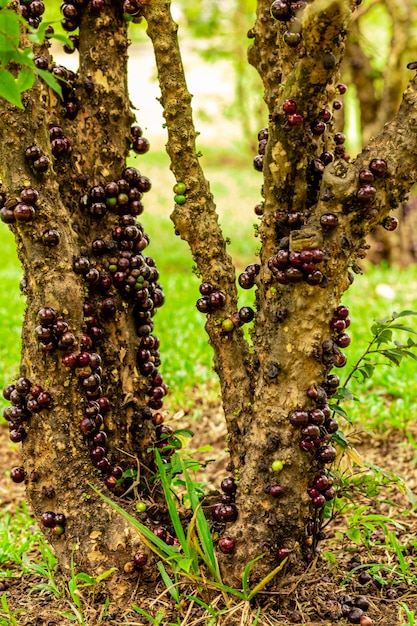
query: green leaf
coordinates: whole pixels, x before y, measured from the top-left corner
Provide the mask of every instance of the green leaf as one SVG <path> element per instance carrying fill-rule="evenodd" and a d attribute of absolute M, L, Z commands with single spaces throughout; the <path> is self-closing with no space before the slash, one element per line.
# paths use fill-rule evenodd
<path fill-rule="evenodd" d="M 404 310 L 403 312 L 397 313 L 394 312 L 392 317 L 393 319 L 397 319 L 402 317 L 411 316 L 416 316 L 417 314 L 417 312 L 416 311 L 408 310 Z"/>
<path fill-rule="evenodd" d="M 30 69 L 24 69 L 19 72 L 16 82 L 19 89 L 21 93 L 30 89 L 33 85 L 35 80 L 35 76 L 34 72 Z"/>
<path fill-rule="evenodd" d="M 351 423 L 351 420 L 345 410 L 337 404 L 331 403 L 330 402 L 329 407 L 329 408 L 337 414 L 344 418 L 344 419 L 350 423 Z"/>
<path fill-rule="evenodd" d="M 7 6 L 10 0 L 0 0 L 0 8 L 2 9 Z"/>
<path fill-rule="evenodd" d="M 19 16 L 15 12 L 5 8 L 0 9 L 0 32 L 4 34 L 14 43 L 15 47 L 18 47 L 19 43 Z"/>
<path fill-rule="evenodd" d="M 376 339 L 376 342 L 378 345 L 382 343 L 389 343 L 392 339 L 392 331 L 389 329 L 385 329 L 380 333 Z"/>
<path fill-rule="evenodd" d="M 358 397 L 353 394 L 349 389 L 341 386 L 333 396 L 333 399 L 336 399 L 344 401 L 348 401 L 352 400 L 355 401 L 359 401 Z"/>
<path fill-rule="evenodd" d="M 7 71 L 0 68 L 0 96 L 2 97 L 12 104 L 22 109 L 24 108 L 21 99 L 20 95 L 20 91 L 15 81 L 13 76 Z"/>
<path fill-rule="evenodd" d="M 345 532 L 348 538 L 352 541 L 357 545 L 361 545 L 362 541 L 361 533 L 359 529 L 357 528 L 348 528 Z"/>
<path fill-rule="evenodd" d="M 55 77 L 47 71 L 37 68 L 36 67 L 36 72 L 44 81 L 48 86 L 52 89 L 61 97 L 62 97 L 62 90 L 61 86 Z"/>
<path fill-rule="evenodd" d="M 173 434 L 176 436 L 182 436 L 190 438 L 192 438 L 194 435 L 193 431 L 189 429 L 178 429 L 180 430 L 175 430 Z"/>
<path fill-rule="evenodd" d="M 98 576 L 96 577 L 95 582 L 98 583 L 110 576 L 110 575 L 116 571 L 118 571 L 118 569 L 119 568 L 113 567 L 108 570 L 107 570 Z"/>

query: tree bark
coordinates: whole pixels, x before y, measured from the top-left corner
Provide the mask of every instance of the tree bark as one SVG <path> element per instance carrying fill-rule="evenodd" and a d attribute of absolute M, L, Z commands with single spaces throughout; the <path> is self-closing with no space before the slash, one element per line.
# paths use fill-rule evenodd
<path fill-rule="evenodd" d="M 23 422 L 11 419 L 12 428 L 23 428 L 23 464 L 26 475 L 28 501 L 54 548 L 61 568 L 68 571 L 72 558 L 77 569 L 97 574 L 113 566 L 119 569 L 117 588 L 121 594 L 127 585 L 123 568 L 139 548 L 139 538 L 128 524 L 91 491 L 90 484 L 105 492 L 121 495 L 131 483 L 120 476 L 121 470 L 138 469 L 137 481 L 150 475 L 151 456 L 147 451 L 155 439 L 150 405 L 162 407 L 162 401 L 152 402 L 150 393 L 158 370 L 152 363 L 151 374 L 143 375 L 139 370 L 144 364 L 136 358 L 143 336 L 152 336 L 153 321 L 144 313 L 141 318 L 141 304 L 125 289 L 117 289 L 110 265 L 119 263 L 124 249 L 140 258 L 143 268 L 154 261 L 142 254 L 149 242 L 140 225 L 135 244 L 126 244 L 126 236 L 115 237 L 125 214 L 133 218 L 138 213 L 122 202 L 110 210 L 101 197 L 101 207 L 94 209 L 91 189 L 120 179 L 133 138 L 130 129 L 133 119 L 127 91 L 127 27 L 119 8 L 111 7 L 103 13 L 83 12 L 80 23 L 80 68 L 72 87 L 64 86 L 64 102 L 39 79 L 32 90 L 23 96 L 24 110 L 2 103 L 0 142 L 2 190 L 7 198 L 6 208 L 15 213 L 23 189 L 32 188 L 38 192 L 34 219 L 27 222 L 14 219 L 10 226 L 16 237 L 18 253 L 24 272 L 22 287 L 27 302 L 22 334 L 21 375 L 51 395 L 50 405 L 39 412 L 27 412 Z M 46 307 L 51 308 L 74 339 L 62 346 L 52 324 L 44 324 L 42 334 L 56 333 L 49 346 L 37 340 L 42 322 L 37 313 Z M 51 160 L 47 173 L 39 173 L 25 156 L 28 146 L 35 146 Z M 44 512 L 66 515 L 65 533 L 56 535 L 41 524 Z M 64 156 L 55 156 L 49 132 L 58 126 L 72 147 Z M 69 354 L 94 354 L 89 363 L 67 368 L 61 358 Z M 50 72 L 55 66 L 46 45 L 35 49 L 35 57 L 45 56 Z M 98 431 L 106 434 L 104 461 L 93 437 Z M 79 258 L 89 259 L 90 274 L 73 270 Z M 58 233 L 56 246 L 45 243 L 44 233 L 52 230 Z M 96 240 L 108 242 L 105 249 L 96 254 L 91 243 Z M 80 425 L 94 412 L 99 414 L 82 429 Z M 20 401 L 29 407 L 35 396 L 30 394 Z M 156 288 L 157 269 L 148 283 Z M 85 384 L 91 375 L 100 377 L 90 385 Z M 94 461 L 91 456 L 94 447 L 99 455 Z M 114 303 L 109 309 L 105 307 L 110 297 Z M 146 187 L 150 183 L 145 177 L 141 182 Z M 142 332 L 146 321 L 150 332 Z"/>
<path fill-rule="evenodd" d="M 335 148 L 333 122 L 329 123 L 322 135 L 314 132 L 321 110 L 334 102 L 351 3 L 328 0 L 315 0 L 302 14 L 302 43 L 294 49 L 283 45 L 286 24 L 272 19 L 269 0 L 259 0 L 250 59 L 263 79 L 270 120 L 266 153 L 263 159 L 264 208 L 259 230 L 262 246 L 256 283 L 256 315 L 252 332 L 253 349 L 245 345 L 239 327 L 225 333 L 226 321 L 235 318 L 237 304 L 233 272 L 223 246 L 207 184 L 202 178 L 195 150 L 189 95 L 184 80 L 176 35 L 177 28 L 169 14 L 169 1 L 162 0 L 151 3 L 145 13 L 154 47 L 168 132 L 167 150 L 176 179 L 186 184 L 186 203 L 176 206 L 172 215 L 176 230 L 189 244 L 203 282 L 208 282 L 228 294 L 224 308 L 208 313 L 206 328 L 215 351 L 215 367 L 220 379 L 227 424 L 232 476 L 236 483 L 237 520 L 226 526 L 227 533 L 236 541 L 236 554 L 222 557 L 228 580 L 238 584 L 245 563 L 263 553 L 265 558 L 257 564 L 257 577 L 267 574 L 287 552 L 294 572 L 313 556 L 319 530 L 322 506 L 315 509 L 308 494 L 315 478 L 326 473 L 333 424 L 327 417 L 310 451 L 302 449 L 303 436 L 289 419 L 295 411 L 311 412 L 318 408 L 329 414 L 326 399 L 312 400 L 313 389 L 329 389 L 329 373 L 333 366 L 342 366 L 345 358 L 337 344 L 338 334 L 330 326 L 343 294 L 353 280 L 351 266 L 359 272 L 356 257 L 364 255 L 364 238 L 406 195 L 416 175 L 416 155 L 413 137 L 406 137 L 405 129 L 414 114 L 415 81 L 410 85 L 399 114 L 353 163 L 338 144 L 332 165 L 324 167 L 320 155 Z M 277 271 L 271 271 L 271 258 L 286 248 L 290 253 L 321 249 L 321 283 L 313 286 L 304 281 L 279 284 Z M 360 203 L 358 175 L 374 157 L 387 161 L 389 174 L 376 181 L 375 198 L 366 207 Z M 282 108 L 284 100 L 294 100 L 303 123 L 291 126 Z M 326 228 L 320 218 L 323 214 L 336 216 L 337 228 Z M 270 484 L 282 486 L 279 501 L 271 497 Z M 407 160 L 398 159 L 399 154 L 407 155 Z"/>

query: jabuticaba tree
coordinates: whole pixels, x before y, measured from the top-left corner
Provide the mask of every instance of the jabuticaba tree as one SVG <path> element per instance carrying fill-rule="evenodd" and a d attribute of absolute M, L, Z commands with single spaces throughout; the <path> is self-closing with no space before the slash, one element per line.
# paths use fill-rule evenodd
<path fill-rule="evenodd" d="M 151 182 L 135 168 L 125 166 L 130 148 L 141 154 L 149 148 L 130 112 L 126 83 L 127 34 L 124 11 L 137 20 L 144 14 L 155 53 L 168 135 L 167 148 L 176 180 L 173 219 L 176 233 L 188 242 L 202 280 L 196 306 L 207 318 L 206 329 L 214 352 L 228 431 L 229 471 L 219 486 L 224 493 L 211 511 L 213 527 L 219 532 L 218 551 L 229 582 L 239 584 L 241 571 L 250 558 L 265 554 L 257 564 L 261 576 L 288 556 L 288 568 L 295 572 L 312 558 L 320 536 L 323 507 L 336 494 L 329 468 L 337 453 L 331 441 L 338 425 L 327 404 L 340 383 L 336 371 L 346 363 L 343 350 L 349 343 L 349 312 L 340 300 L 359 269 L 357 260 L 366 254 L 364 238 L 377 223 L 393 229 L 397 222 L 391 213 L 404 200 L 417 175 L 417 78 L 411 80 L 397 115 L 354 161 L 345 153 L 344 136 L 333 129 L 347 87 L 338 80 L 345 38 L 354 7 L 345 1 L 321 0 L 295 2 L 259 0 L 254 27 L 246 34 L 253 40 L 248 56 L 263 80 L 269 116 L 259 134 L 259 153 L 253 163 L 260 176 L 260 200 L 254 210 L 259 219 L 260 253 L 238 277 L 219 225 L 213 198 L 199 163 L 190 103 L 174 24 L 168 0 L 127 0 L 123 3 L 94 0 L 63 4 L 64 25 L 79 50 L 79 71 L 75 74 L 52 62 L 47 44 L 35 49 L 36 62 L 63 80 L 63 101 L 39 81 L 23 95 L 24 111 L 1 102 L 1 216 L 14 232 L 24 272 L 22 290 L 27 298 L 20 377 L 4 390 L 12 405 L 6 411 L 12 439 L 23 443 L 23 466 L 13 471 L 14 480 L 26 481 L 28 498 L 65 571 L 74 546 L 75 567 L 94 574 L 118 566 L 118 593 L 127 587 L 121 578 L 135 566 L 152 575 L 151 561 L 131 529 L 93 494 L 89 483 L 116 498 L 132 485 L 123 479 L 125 469 L 139 467 L 144 486 L 153 464 L 149 448 L 169 431 L 161 412 L 166 386 L 159 372 L 159 342 L 153 331 L 153 313 L 164 300 L 154 260 L 147 256 L 148 238 L 140 222 L 143 196 Z M 35 0 L 18 8 L 34 27 L 42 16 L 42 2 Z M 237 281 L 243 289 L 256 288 L 243 304 L 238 304 Z M 241 326 L 253 320 L 252 345 L 248 344 Z"/>
<path fill-rule="evenodd" d="M 392 212 L 404 201 L 417 176 L 416 118 L 417 114 L 417 78 L 411 80 L 397 114 L 354 160 L 346 152 L 344 135 L 333 128 L 347 87 L 338 78 L 349 24 L 357 6 L 343 0 L 258 1 L 255 25 L 246 35 L 253 40 L 248 59 L 262 77 L 269 118 L 258 134 L 259 152 L 252 163 L 260 173 L 260 200 L 254 209 L 259 219 L 260 253 L 237 278 L 242 289 L 255 288 L 255 308 L 237 305 L 235 270 L 225 246 L 211 194 L 197 158 L 190 103 L 177 42 L 177 27 L 170 17 L 168 0 L 153 0 L 144 11 L 155 52 L 168 135 L 167 148 L 176 180 L 183 184 L 185 201 L 176 204 L 172 217 L 177 233 L 188 242 L 202 281 L 196 307 L 207 315 L 206 329 L 215 354 L 214 363 L 220 382 L 230 450 L 229 474 L 221 484 L 223 495 L 212 511 L 213 522 L 222 526 L 219 555 L 226 570 L 237 584 L 245 562 L 263 553 L 265 557 L 257 563 L 258 575 L 265 574 L 285 558 L 294 573 L 313 557 L 321 532 L 322 509 L 336 494 L 329 468 L 337 453 L 331 438 L 339 426 L 327 403 L 339 386 L 338 369 L 347 363 L 343 351 L 349 344 L 350 311 L 340 302 L 343 294 L 361 270 L 358 260 L 366 255 L 365 237 L 378 223 L 393 231 L 399 222 Z M 241 326 L 253 319 L 251 348 L 244 339 Z"/>
<path fill-rule="evenodd" d="M 5 388 L 4 397 L 11 402 L 4 414 L 9 423 L 11 441 L 23 443 L 23 466 L 12 469 L 12 479 L 26 482 L 27 496 L 38 521 L 54 547 L 61 566 L 68 569 L 73 549 L 75 566 L 82 571 L 101 572 L 114 565 L 121 573 L 132 568 L 134 554 L 143 555 L 137 534 L 92 491 L 89 484 L 118 496 L 133 486 L 123 478 L 128 469 L 138 470 L 138 478 L 147 479 L 153 459 L 148 450 L 161 436 L 163 417 L 160 411 L 167 388 L 160 373 L 159 339 L 153 332 L 153 314 L 165 301 L 154 259 L 148 255 L 149 238 L 139 220 L 152 182 L 135 167 L 126 167 L 126 158 L 131 148 L 140 155 L 148 150 L 149 143 L 134 120 L 127 93 L 127 26 L 121 5 L 94 0 L 90 3 L 69 3 L 62 6 L 64 28 L 70 32 L 80 30 L 73 40 L 79 51 L 79 70 L 76 74 L 53 62 L 48 43 L 34 48 L 35 65 L 54 74 L 62 84 L 62 100 L 40 80 L 23 97 L 23 111 L 1 100 L 0 158 L 1 182 L 1 218 L 13 230 L 24 275 L 21 285 L 27 304 L 23 326 L 20 377 Z M 17 7 L 33 27 L 38 25 L 45 6 L 38 0 Z"/>

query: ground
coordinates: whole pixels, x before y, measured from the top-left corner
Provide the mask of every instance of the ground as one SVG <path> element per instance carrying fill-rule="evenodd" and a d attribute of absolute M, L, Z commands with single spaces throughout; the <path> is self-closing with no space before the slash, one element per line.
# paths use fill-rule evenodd
<path fill-rule="evenodd" d="M 155 624 L 185 626 L 242 625 L 282 626 L 297 623 L 313 626 L 341 625 L 355 623 L 350 607 L 350 619 L 343 617 L 342 611 L 362 595 L 370 603 L 364 614 L 370 619 L 362 618 L 361 626 L 411 626 L 417 610 L 417 515 L 412 510 L 407 496 L 397 489 L 385 489 L 373 501 L 355 527 L 364 531 L 358 545 L 349 540 L 343 532 L 352 522 L 352 517 L 362 504 L 370 504 L 365 498 L 330 523 L 325 530 L 326 537 L 320 543 L 320 553 L 300 577 L 292 577 L 284 570 L 267 591 L 258 594 L 251 603 L 230 599 L 230 606 L 226 608 L 223 596 L 213 589 L 200 594 L 186 582 L 181 586 L 182 596 L 179 605 L 172 599 L 163 582 L 145 581 L 136 573 L 131 597 L 121 609 L 111 602 L 106 610 L 103 582 L 98 584 L 93 592 L 82 590 L 78 622 L 76 615 L 77 609 L 59 572 L 55 574 L 55 581 L 62 594 L 58 599 L 44 590 L 32 589 L 47 580 L 33 573 L 19 576 L 19 566 L 10 562 L 3 562 L 1 568 L 11 570 L 15 577 L 0 577 L 0 591 L 5 591 L 9 613 L 0 607 L 0 626 L 62 626 L 78 623 L 88 626 L 111 626 Z M 393 431 L 371 438 L 364 434 L 356 435 L 358 442 L 356 448 L 362 458 L 405 478 L 409 488 L 417 495 L 417 479 L 415 471 L 417 452 L 409 445 L 405 432 Z M 194 430 L 193 449 L 206 443 L 204 436 L 208 431 L 213 434 L 211 457 L 219 460 L 208 466 L 208 477 L 214 486 L 218 484 L 225 471 L 224 432 L 221 409 L 215 401 L 195 399 L 199 403 L 198 420 L 188 424 Z M 19 451 L 16 446 L 11 450 L 6 428 L 2 423 L 0 427 L 0 497 L 2 510 L 15 511 L 24 500 L 24 487 L 10 482 L 5 472 L 19 463 Z M 402 569 L 395 548 L 395 538 L 391 545 L 371 514 L 389 516 L 402 525 L 397 529 L 388 521 L 388 528 L 405 548 L 401 554 L 404 558 Z M 353 573 L 351 569 L 368 563 L 372 573 L 369 583 L 361 584 L 360 569 Z M 132 610 L 131 604 L 139 606 L 153 616 L 153 622 Z M 366 523 L 375 523 L 375 531 L 366 532 Z M 28 555 L 32 560 L 40 557 L 32 548 Z M 210 612 L 198 603 L 202 599 L 210 608 Z M 187 595 L 197 596 L 197 600 L 187 599 Z M 416 426 L 413 435 L 417 439 Z M 22 608 L 22 613 L 13 613 Z"/>

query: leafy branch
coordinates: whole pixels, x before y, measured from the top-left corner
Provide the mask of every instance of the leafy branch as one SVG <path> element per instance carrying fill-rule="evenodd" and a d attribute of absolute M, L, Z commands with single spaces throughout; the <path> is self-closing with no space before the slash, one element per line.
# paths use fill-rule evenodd
<path fill-rule="evenodd" d="M 28 40 L 33 44 L 42 45 L 47 35 L 47 29 L 50 23 L 45 21 L 36 29 L 30 27 L 24 19 L 14 11 L 7 8 L 8 0 L 0 0 L 0 96 L 20 109 L 24 108 L 21 97 L 22 93 L 33 87 L 36 76 L 42 78 L 47 85 L 62 98 L 61 86 L 56 77 L 48 72 L 37 67 L 34 61 L 34 54 L 31 47 L 21 47 L 20 36 L 20 24 L 24 25 L 28 32 Z M 74 46 L 68 37 L 54 33 L 53 37 L 72 47 Z M 10 64 L 16 64 L 21 68 L 15 77 L 10 69 Z"/>

